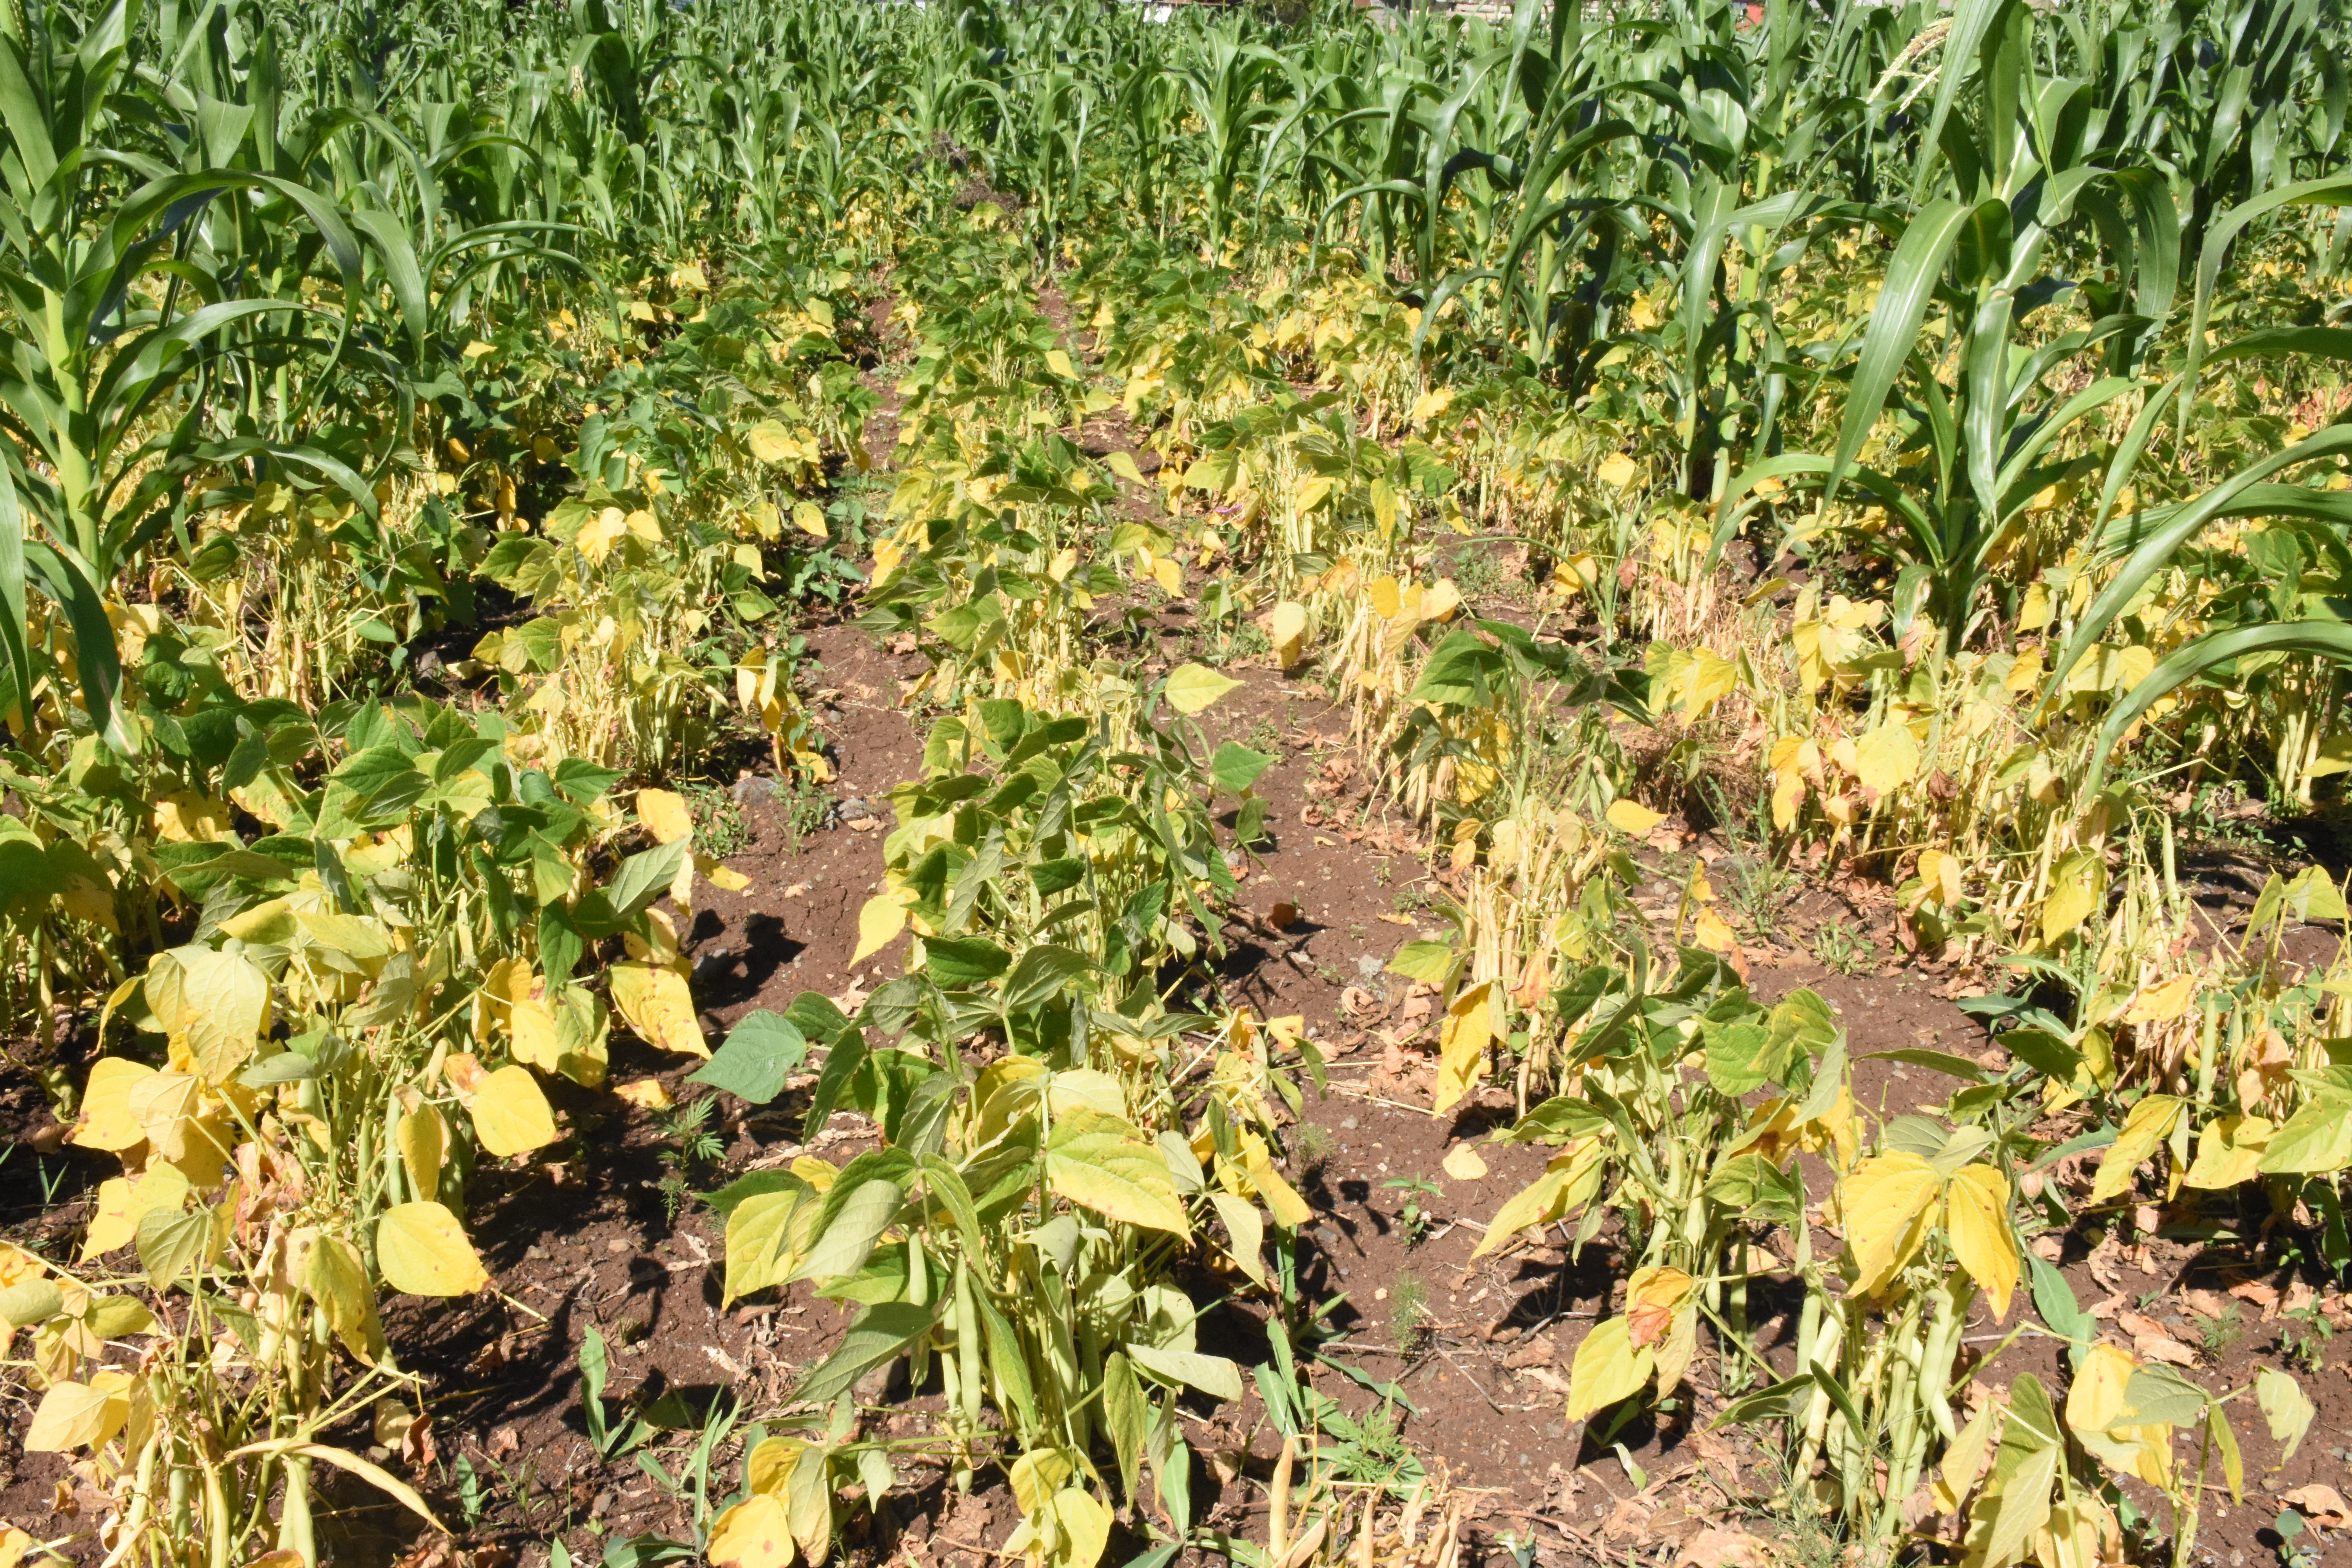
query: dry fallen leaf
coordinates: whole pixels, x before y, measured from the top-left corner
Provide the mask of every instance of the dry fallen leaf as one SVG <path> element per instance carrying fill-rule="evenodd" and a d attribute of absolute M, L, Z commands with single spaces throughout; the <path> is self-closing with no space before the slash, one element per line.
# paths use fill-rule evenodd
<path fill-rule="evenodd" d="M 1507 1369 L 1516 1370 L 1556 1364 L 1555 1348 L 1549 1335 L 1538 1334 L 1506 1355 L 1503 1363 Z"/>
<path fill-rule="evenodd" d="M 1487 1173 L 1487 1165 L 1473 1145 L 1465 1143 L 1454 1146 L 1442 1160 L 1442 1168 L 1445 1174 L 1458 1181 L 1472 1182 L 1481 1179 Z"/>
<path fill-rule="evenodd" d="M 1402 927 L 1411 928 L 1416 923 L 1409 917 L 1394 913 L 1382 913 L 1375 917 L 1381 921 Z"/>
<path fill-rule="evenodd" d="M 1551 1393 L 1564 1397 L 1570 1392 L 1569 1384 L 1549 1369 L 1538 1365 L 1517 1370 L 1517 1376 Z"/>
<path fill-rule="evenodd" d="M 2135 1335 L 2133 1342 L 2134 1351 L 2145 1360 L 2163 1362 L 2184 1367 L 2196 1365 L 2197 1358 L 2194 1352 L 2172 1340 L 2146 1334 Z"/>
<path fill-rule="evenodd" d="M 615 1097 L 626 1102 L 649 1110 L 667 1110 L 674 1102 L 672 1096 L 665 1085 L 656 1079 L 647 1078 L 615 1085 L 613 1090 Z"/>
<path fill-rule="evenodd" d="M 1729 1479 L 1737 1483 L 1741 1476 L 1738 1454 L 1727 1441 L 1701 1426 L 1691 1432 L 1690 1440 L 1703 1460 L 1720 1468 Z"/>
<path fill-rule="evenodd" d="M 2165 1325 L 2137 1311 L 2124 1310 L 2117 1313 L 2115 1320 L 2118 1327 L 2137 1338 L 2151 1338 L 2168 1342 L 2173 1337 Z"/>
<path fill-rule="evenodd" d="M 1762 1568 L 1767 1561 L 1767 1544 L 1756 1536 L 1731 1528 L 1707 1527 L 1686 1542 L 1675 1559 L 1676 1568 Z"/>
<path fill-rule="evenodd" d="M 1638 1495 L 1620 1500 L 1602 1524 L 1601 1531 L 1603 1539 L 1612 1542 L 1647 1538 L 1649 1521 L 1655 1510 L 1653 1504 L 1644 1497 Z"/>
<path fill-rule="evenodd" d="M 2182 1291 L 2182 1300 L 2189 1310 L 2203 1317 L 2218 1321 L 2225 1315 L 2226 1304 L 2219 1293 L 2203 1289 L 2189 1289 Z"/>
<path fill-rule="evenodd" d="M 2352 1525 L 2352 1506 L 2333 1488 L 2324 1484 L 2313 1483 L 2280 1494 L 2282 1500 L 2294 1507 L 2315 1524 L 2338 1530 Z"/>
<path fill-rule="evenodd" d="M 2275 1316 L 2279 1300 L 2277 1289 L 2260 1280 L 2245 1280 L 2231 1287 L 2228 1293 L 2231 1297 L 2249 1302 L 2260 1309 L 2263 1321 L 2267 1321 Z"/>

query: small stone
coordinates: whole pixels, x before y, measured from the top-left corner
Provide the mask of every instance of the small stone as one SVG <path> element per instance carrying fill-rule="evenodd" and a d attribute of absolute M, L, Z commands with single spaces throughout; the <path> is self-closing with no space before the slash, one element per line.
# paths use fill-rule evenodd
<path fill-rule="evenodd" d="M 1378 976 L 1385 967 L 1384 961 L 1375 954 L 1366 953 L 1360 956 L 1356 962 L 1360 975 L 1369 980 Z"/>
<path fill-rule="evenodd" d="M 755 775 L 739 779 L 729 790 L 738 805 L 761 804 L 773 800 L 777 794 L 776 781 L 770 777 Z"/>
<path fill-rule="evenodd" d="M 1343 1130 L 1355 1130 L 1358 1126 L 1357 1117 L 1350 1115 L 1341 1119 L 1338 1125 Z"/>
<path fill-rule="evenodd" d="M 527 1260 L 538 1261 L 546 1259 L 549 1255 L 545 1250 L 536 1245 L 527 1246 L 524 1256 Z"/>
<path fill-rule="evenodd" d="M 608 1240 L 606 1246 L 607 1251 L 614 1256 L 625 1256 L 633 1250 L 630 1242 L 618 1237 Z"/>

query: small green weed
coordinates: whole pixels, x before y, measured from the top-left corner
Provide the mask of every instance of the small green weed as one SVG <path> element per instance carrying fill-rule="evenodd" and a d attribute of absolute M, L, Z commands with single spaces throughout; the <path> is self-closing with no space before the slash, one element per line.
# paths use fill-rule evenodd
<path fill-rule="evenodd" d="M 2219 1319 L 2197 1318 L 2196 1324 L 2202 1348 L 2208 1356 L 2216 1359 L 2243 1338 L 2247 1325 L 2241 1310 L 2236 1305 L 2227 1306 Z"/>
<path fill-rule="evenodd" d="M 1386 1399 L 1368 1409 L 1360 1418 L 1350 1418 L 1335 1400 L 1307 1388 L 1307 1396 L 1317 1402 L 1314 1407 L 1317 1426 L 1334 1442 L 1318 1447 L 1318 1459 L 1339 1479 L 1386 1488 L 1400 1497 L 1424 1479 L 1424 1471 L 1399 1428 L 1392 1404 Z"/>
<path fill-rule="evenodd" d="M 1824 922 L 1814 932 L 1811 942 L 1812 956 L 1825 968 L 1842 975 L 1857 975 L 1876 969 L 1877 954 L 1874 944 L 1860 931 L 1841 918 Z"/>
<path fill-rule="evenodd" d="M 1427 1286 L 1417 1276 L 1410 1273 L 1400 1273 L 1389 1289 L 1390 1336 L 1399 1352 L 1409 1352 L 1417 1345 L 1426 1328 L 1430 1315 Z"/>
<path fill-rule="evenodd" d="M 699 854 L 719 861 L 739 854 L 750 845 L 752 837 L 739 803 L 728 789 L 710 784 L 691 784 L 682 791 L 695 826 L 692 847 Z"/>
<path fill-rule="evenodd" d="M 2299 1309 L 2280 1313 L 2277 1344 L 2284 1357 L 2300 1363 L 2307 1373 L 2317 1373 L 2326 1369 L 2326 1353 L 2336 1331 L 2315 1300 Z"/>
<path fill-rule="evenodd" d="M 1435 1182 L 1421 1177 L 1398 1177 L 1382 1183 L 1383 1189 L 1405 1194 L 1396 1217 L 1401 1237 L 1408 1249 L 1417 1246 L 1424 1238 L 1433 1218 L 1423 1200 L 1442 1195 L 1442 1188 Z"/>
<path fill-rule="evenodd" d="M 710 1123 L 718 1109 L 716 1096 L 707 1095 L 656 1113 L 656 1134 L 670 1146 L 662 1155 L 667 1170 L 656 1184 L 663 1201 L 667 1220 L 674 1224 L 690 1191 L 691 1167 L 718 1160 L 725 1152 L 725 1141 Z"/>
<path fill-rule="evenodd" d="M 1507 595 L 1513 584 L 1513 574 L 1498 551 L 1474 547 L 1457 552 L 1451 563 L 1451 573 L 1457 588 L 1466 599 Z"/>
<path fill-rule="evenodd" d="M 1330 1130 L 1314 1122 L 1300 1122 L 1291 1139 L 1294 1168 L 1303 1173 L 1324 1166 L 1339 1148 L 1338 1139 Z"/>
<path fill-rule="evenodd" d="M 780 789 L 776 797 L 785 805 L 785 822 L 788 853 L 797 855 L 807 837 L 817 830 L 833 801 L 830 792 L 807 779 L 795 777 L 788 792 Z"/>

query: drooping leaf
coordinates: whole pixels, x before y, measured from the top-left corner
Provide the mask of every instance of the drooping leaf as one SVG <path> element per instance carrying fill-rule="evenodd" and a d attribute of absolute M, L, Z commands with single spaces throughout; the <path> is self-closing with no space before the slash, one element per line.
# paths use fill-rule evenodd
<path fill-rule="evenodd" d="M 1952 1179 L 1946 1192 L 1946 1224 L 1956 1259 L 1985 1290 L 1998 1319 L 2005 1319 L 2020 1276 L 2021 1263 L 2009 1215 L 2010 1187 L 2006 1175 L 1990 1164 L 1978 1163 L 1963 1167 Z"/>
<path fill-rule="evenodd" d="M 394 1290 L 424 1296 L 450 1297 L 467 1294 L 488 1286 L 489 1278 L 455 1215 L 438 1202 L 414 1202 L 387 1208 L 379 1219 L 375 1240 L 379 1271 L 386 1285 Z"/>
<path fill-rule="evenodd" d="M 1566 1418 L 1571 1422 L 1580 1421 L 1638 1393 L 1652 1378 L 1655 1365 L 1650 1349 L 1635 1349 L 1630 1342 L 1628 1321 L 1622 1315 L 1597 1324 L 1579 1345 L 1571 1364 Z"/>

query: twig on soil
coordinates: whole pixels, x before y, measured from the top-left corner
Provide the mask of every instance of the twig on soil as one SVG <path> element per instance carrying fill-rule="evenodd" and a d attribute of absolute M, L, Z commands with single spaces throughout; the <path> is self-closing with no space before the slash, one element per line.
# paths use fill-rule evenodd
<path fill-rule="evenodd" d="M 1437 1347 L 1439 1352 L 1480 1394 L 1498 1414 L 1509 1415 L 1453 1354 L 1441 1345 Z"/>
<path fill-rule="evenodd" d="M 1350 1094 L 1345 1088 L 1335 1081 L 1332 1085 L 1334 1090 L 1366 1102 L 1377 1104 L 1423 1116 L 1433 1115 L 1427 1108 L 1414 1106 L 1397 1101 L 1368 1092 Z"/>

